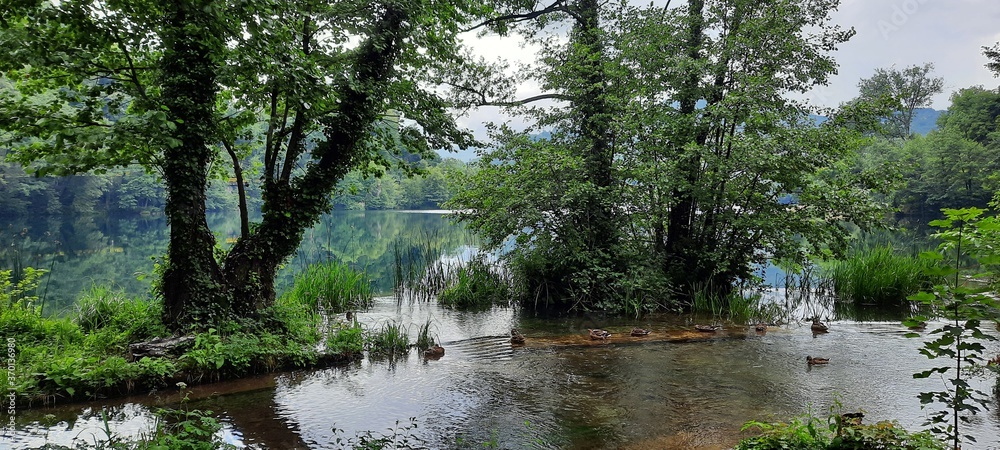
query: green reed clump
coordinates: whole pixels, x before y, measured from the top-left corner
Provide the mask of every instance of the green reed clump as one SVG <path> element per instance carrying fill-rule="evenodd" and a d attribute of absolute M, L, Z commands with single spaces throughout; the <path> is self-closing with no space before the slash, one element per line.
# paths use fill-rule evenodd
<path fill-rule="evenodd" d="M 508 305 L 512 302 L 513 281 L 510 275 L 505 271 L 487 262 L 483 257 L 476 257 L 466 263 L 453 267 L 449 273 L 447 286 L 439 293 L 438 300 L 440 304 L 460 308 L 471 308 L 488 307 L 494 305 Z"/>
<path fill-rule="evenodd" d="M 419 349 L 424 350 L 434 346 L 436 343 L 435 339 L 430 335 L 430 320 L 428 319 L 424 324 L 420 326 L 417 336 L 416 347 Z"/>
<path fill-rule="evenodd" d="M 365 337 L 365 343 L 369 352 L 374 355 L 393 355 L 404 354 L 409 350 L 410 342 L 407 328 L 401 324 L 391 321 L 384 324 L 378 329 L 370 331 Z"/>
<path fill-rule="evenodd" d="M 714 317 L 728 317 L 734 320 L 747 320 L 751 318 L 758 318 L 772 315 L 770 309 L 761 303 L 761 297 L 758 293 L 748 295 L 736 289 L 731 290 L 725 293 L 718 293 L 707 287 L 693 291 L 691 303 L 691 309 L 693 313 L 710 314 Z"/>
<path fill-rule="evenodd" d="M 922 259 L 917 256 L 902 255 L 897 253 L 889 246 L 879 246 L 856 250 L 844 260 L 831 262 L 823 266 L 823 276 L 831 280 L 836 297 L 841 300 L 882 305 L 897 305 L 905 302 L 907 297 L 939 281 L 925 273 L 933 266 L 933 261 Z"/>
<path fill-rule="evenodd" d="M 373 291 L 372 284 L 366 273 L 359 271 L 339 262 L 328 261 L 311 265 L 306 271 L 296 276 L 293 286 L 285 295 L 297 298 L 314 309 L 324 308 L 332 312 L 338 312 L 369 307 L 373 301 Z"/>

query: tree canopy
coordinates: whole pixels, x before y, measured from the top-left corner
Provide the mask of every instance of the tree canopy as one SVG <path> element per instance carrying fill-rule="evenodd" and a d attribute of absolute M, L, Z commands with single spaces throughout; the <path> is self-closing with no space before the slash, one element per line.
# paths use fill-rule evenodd
<path fill-rule="evenodd" d="M 337 182 L 353 167 L 379 172 L 387 163 L 381 150 L 404 146 L 415 152 L 472 144 L 471 135 L 457 128 L 434 86 L 463 59 L 458 36 L 462 28 L 490 11 L 489 5 L 473 1 L 434 3 L 416 1 L 342 2 L 256 0 L 242 3 L 214 0 L 151 2 L 140 0 L 114 2 L 73 0 L 58 2 L 18 1 L 0 13 L 0 44 L 12 50 L 1 55 L 0 127 L 12 158 L 40 173 L 71 174 L 137 163 L 160 172 L 167 188 L 166 214 L 172 228 L 162 286 L 167 322 L 178 328 L 241 315 L 255 315 L 274 299 L 274 271 L 297 247 L 303 233 L 329 206 L 329 197 Z M 243 202 L 243 234 L 230 252 L 217 260 L 214 239 L 204 219 L 208 176 L 228 165 L 242 192 L 244 176 L 261 177 L 263 220 L 251 228 Z M 261 167 L 242 167 L 241 158 L 254 145 L 265 149 Z M 264 133 L 252 132 L 263 120 Z"/>

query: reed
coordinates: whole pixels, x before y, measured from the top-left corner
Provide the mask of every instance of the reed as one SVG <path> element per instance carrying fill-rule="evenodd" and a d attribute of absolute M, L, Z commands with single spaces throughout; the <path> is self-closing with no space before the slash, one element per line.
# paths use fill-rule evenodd
<path fill-rule="evenodd" d="M 892 247 L 885 245 L 856 250 L 844 260 L 834 261 L 824 264 L 823 275 L 831 280 L 834 292 L 838 300 L 865 304 L 886 305 L 898 305 L 906 302 L 906 297 L 934 284 L 939 281 L 927 274 L 927 269 L 933 268 L 933 262 L 914 256 L 897 254 Z"/>
<path fill-rule="evenodd" d="M 339 312 L 370 307 L 373 302 L 373 291 L 372 284 L 366 273 L 353 269 L 346 265 L 338 262 L 329 261 L 311 265 L 303 272 L 296 276 L 293 286 L 285 295 L 290 296 L 307 305 L 314 310 L 322 308 L 330 312 Z"/>
<path fill-rule="evenodd" d="M 409 350 L 410 342 L 407 328 L 401 324 L 391 321 L 384 324 L 376 330 L 369 331 L 365 338 L 365 344 L 370 354 L 377 355 L 393 355 L 404 354 Z"/>
<path fill-rule="evenodd" d="M 416 347 L 419 349 L 424 350 L 436 345 L 436 341 L 430 334 L 430 320 L 427 320 L 424 324 L 420 326 L 417 336 Z"/>
<path fill-rule="evenodd" d="M 441 286 L 445 286 L 438 295 L 439 304 L 459 308 L 481 308 L 496 305 L 509 306 L 512 300 L 513 281 L 508 272 L 488 262 L 482 257 L 476 257 L 464 264 L 458 265 L 448 272 Z"/>

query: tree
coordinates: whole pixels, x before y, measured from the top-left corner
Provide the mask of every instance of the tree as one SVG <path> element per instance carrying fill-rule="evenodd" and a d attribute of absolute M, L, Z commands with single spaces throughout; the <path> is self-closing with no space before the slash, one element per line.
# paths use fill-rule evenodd
<path fill-rule="evenodd" d="M 511 234 L 518 239 L 512 257 L 526 273 L 548 272 L 535 286 L 576 295 L 565 303 L 573 306 L 623 308 L 634 294 L 648 307 L 672 294 L 687 296 L 702 288 L 724 295 L 738 282 L 753 278 L 753 269 L 770 256 L 803 259 L 802 241 L 818 252 L 823 245 L 842 246 L 845 233 L 835 219 L 871 226 L 881 211 L 870 195 L 878 180 L 868 174 L 858 175 L 834 166 L 861 143 L 857 133 L 843 128 L 839 119 L 820 126 L 808 119 L 808 106 L 787 99 L 786 93 L 803 92 L 826 81 L 837 65 L 827 54 L 852 34 L 827 23 L 836 1 L 779 0 L 758 2 L 736 0 L 690 1 L 683 8 L 602 6 L 593 34 L 600 37 L 600 51 L 587 53 L 575 34 L 563 45 L 545 35 L 542 63 L 532 73 L 548 91 L 542 96 L 567 101 L 549 108 L 536 107 L 526 110 L 537 125 L 526 133 L 497 126 L 493 144 L 454 204 L 466 210 L 462 218 L 488 237 L 488 243 L 500 247 Z M 580 22 L 582 3 L 563 3 L 571 21 Z M 778 199 L 791 193 L 799 198 L 797 208 L 779 203 Z M 602 123 L 590 133 L 586 127 L 591 119 Z M 607 212 L 590 204 L 606 204 Z M 604 228 L 608 234 L 588 232 Z M 600 228 L 585 225 L 599 221 Z"/>
<path fill-rule="evenodd" d="M 460 58 L 458 36 L 461 25 L 488 11 L 476 1 L 433 3 L 404 0 L 332 3 L 315 0 L 228 2 L 222 0 L 97 2 L 70 0 L 54 4 L 39 0 L 18 2 L 0 13 L 0 44 L 13 50 L 0 55 L 0 68 L 18 92 L 0 99 L 0 129 L 7 131 L 13 158 L 43 173 L 76 173 L 138 163 L 161 172 L 167 191 L 166 213 L 172 230 L 162 286 L 166 322 L 176 329 L 237 316 L 255 316 L 273 301 L 275 270 L 295 249 L 305 232 L 329 206 L 328 199 L 338 180 L 351 168 L 384 162 L 378 151 L 395 138 L 414 150 L 470 145 L 472 136 L 458 129 L 429 85 Z M 240 162 L 259 116 L 267 122 L 263 139 L 264 163 L 261 172 L 263 220 L 249 227 L 245 202 L 241 201 L 242 235 L 229 253 L 217 261 L 214 240 L 205 220 L 206 187 L 213 166 L 229 161 L 243 200 L 244 169 Z M 420 125 L 396 133 L 381 125 L 388 110 Z"/>
<path fill-rule="evenodd" d="M 1000 76 L 1000 43 L 998 43 L 992 47 L 983 47 L 984 54 L 990 61 L 986 65 L 986 67 L 993 71 L 995 76 Z"/>
<path fill-rule="evenodd" d="M 927 63 L 922 66 L 911 66 L 901 71 L 894 68 L 878 69 L 872 77 L 859 81 L 859 99 L 874 102 L 887 101 L 895 106 L 895 110 L 885 118 L 887 129 L 886 134 L 890 137 L 909 139 L 911 135 L 910 128 L 914 116 L 914 112 L 917 108 L 929 106 L 933 96 L 942 92 L 944 83 L 942 78 L 934 78 L 929 76 L 934 67 L 932 63 Z"/>

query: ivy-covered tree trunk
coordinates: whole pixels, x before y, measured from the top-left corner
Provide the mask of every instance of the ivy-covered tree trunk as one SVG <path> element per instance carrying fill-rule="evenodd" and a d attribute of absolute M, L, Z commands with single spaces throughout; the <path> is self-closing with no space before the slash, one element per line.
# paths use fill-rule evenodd
<path fill-rule="evenodd" d="M 205 204 L 208 166 L 213 155 L 210 145 L 214 143 L 216 82 L 219 53 L 223 47 L 218 30 L 218 18 L 213 9 L 218 6 L 213 0 L 191 1 L 176 0 L 165 3 L 163 40 L 165 50 L 160 65 L 162 92 L 162 104 L 167 113 L 165 128 L 174 129 L 163 141 L 163 176 L 167 187 L 166 216 L 170 225 L 168 259 L 162 281 L 165 322 L 176 327 L 228 313 L 227 295 L 218 265 L 214 257 L 215 239 L 207 225 Z"/>
<path fill-rule="evenodd" d="M 226 258 L 223 270 L 224 278 L 232 290 L 235 310 L 252 316 L 275 300 L 274 280 L 279 265 L 294 253 L 301 241 L 304 232 L 313 225 L 329 207 L 330 193 L 359 157 L 361 145 L 382 113 L 388 91 L 388 84 L 394 74 L 394 65 L 400 53 L 403 39 L 406 35 L 406 11 L 388 6 L 375 31 L 356 53 L 353 67 L 357 75 L 352 82 L 338 87 L 342 94 L 338 113 L 320 121 L 324 124 L 325 139 L 312 154 L 319 160 L 309 166 L 305 174 L 290 184 L 265 183 L 263 220 L 253 233 L 237 242 Z"/>

